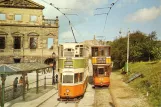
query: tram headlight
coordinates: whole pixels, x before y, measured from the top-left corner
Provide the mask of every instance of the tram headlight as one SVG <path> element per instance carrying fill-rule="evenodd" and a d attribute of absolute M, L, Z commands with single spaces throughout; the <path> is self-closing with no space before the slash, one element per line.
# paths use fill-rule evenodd
<path fill-rule="evenodd" d="M 68 89 L 66 89 L 66 92 L 69 93 L 71 91 Z"/>

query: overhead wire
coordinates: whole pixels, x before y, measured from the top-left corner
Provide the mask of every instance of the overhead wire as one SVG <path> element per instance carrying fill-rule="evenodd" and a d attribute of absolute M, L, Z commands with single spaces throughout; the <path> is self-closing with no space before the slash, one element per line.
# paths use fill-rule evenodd
<path fill-rule="evenodd" d="M 109 11 L 106 13 L 94 14 L 95 15 L 101 15 L 106 14 L 105 25 L 104 23 L 103 33 L 104 31 L 106 26 L 107 20 L 107 18 L 112 8 L 119 0 L 117 0 L 113 3 L 111 3 L 111 5 L 109 7 L 99 8 L 94 9 L 97 10 L 102 9 L 109 8 Z"/>
<path fill-rule="evenodd" d="M 79 16 L 76 14 L 68 14 L 64 13 L 61 11 L 59 10 L 62 9 L 55 6 L 51 3 L 49 3 L 44 0 L 42 0 L 42 1 L 51 6 L 55 8 L 56 9 L 66 17 L 66 19 L 68 19 L 70 27 L 71 27 L 72 33 L 76 44 L 77 42 L 72 28 L 70 19 L 65 15 L 75 15 Z"/>

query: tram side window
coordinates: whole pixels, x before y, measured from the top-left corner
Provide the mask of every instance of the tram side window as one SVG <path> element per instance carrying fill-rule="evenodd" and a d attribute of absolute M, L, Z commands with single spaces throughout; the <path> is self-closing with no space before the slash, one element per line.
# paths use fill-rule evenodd
<path fill-rule="evenodd" d="M 84 56 L 83 55 L 83 48 L 80 48 L 80 57 Z"/>
<path fill-rule="evenodd" d="M 99 74 L 104 74 L 104 68 L 99 68 L 98 71 Z"/>
<path fill-rule="evenodd" d="M 79 82 L 83 81 L 83 75 L 84 77 L 83 73 L 80 73 L 79 80 Z"/>
<path fill-rule="evenodd" d="M 73 75 L 63 75 L 63 83 L 73 83 Z"/>
<path fill-rule="evenodd" d="M 93 70 L 93 75 L 96 76 L 97 76 L 97 69 L 94 65 Z"/>
<path fill-rule="evenodd" d="M 105 50 L 101 49 L 101 55 L 99 56 L 104 56 L 104 51 Z"/>
<path fill-rule="evenodd" d="M 98 48 L 92 48 L 92 56 L 98 56 Z"/>
<path fill-rule="evenodd" d="M 62 72 L 60 75 L 60 82 L 62 82 Z"/>
<path fill-rule="evenodd" d="M 108 76 L 108 70 L 106 65 L 105 68 L 105 76 Z"/>
<path fill-rule="evenodd" d="M 77 83 L 78 81 L 78 73 L 74 74 L 74 83 Z"/>
<path fill-rule="evenodd" d="M 106 55 L 104 56 L 109 56 L 109 48 L 105 48 L 104 54 Z"/>

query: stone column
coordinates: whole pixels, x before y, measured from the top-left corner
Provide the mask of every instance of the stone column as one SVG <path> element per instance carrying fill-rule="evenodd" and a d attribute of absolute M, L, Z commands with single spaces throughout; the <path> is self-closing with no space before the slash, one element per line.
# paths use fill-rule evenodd
<path fill-rule="evenodd" d="M 1 96 L 1 107 L 4 107 L 4 103 L 5 91 L 5 85 L 6 75 L 5 74 L 1 74 L 2 87 L 2 89 L 1 93 L 2 91 Z"/>

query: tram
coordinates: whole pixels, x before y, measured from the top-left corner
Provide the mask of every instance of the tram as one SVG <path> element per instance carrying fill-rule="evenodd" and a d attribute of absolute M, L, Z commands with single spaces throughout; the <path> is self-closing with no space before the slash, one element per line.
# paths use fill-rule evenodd
<path fill-rule="evenodd" d="M 91 49 L 92 60 L 93 72 L 93 81 L 94 87 L 93 85 L 94 89 L 96 86 L 109 86 L 110 84 L 110 74 L 112 70 L 112 65 L 110 53 L 111 47 L 109 46 L 100 45 L 96 46 L 92 46 Z"/>
<path fill-rule="evenodd" d="M 79 43 L 66 43 L 59 45 L 59 62 L 58 64 L 59 68 L 59 72 L 60 78 L 58 90 L 59 94 L 59 96 L 58 100 L 69 99 L 77 98 L 83 96 L 85 92 L 87 86 L 88 80 L 88 73 L 87 75 L 88 70 L 88 66 L 87 51 L 83 44 Z"/>

